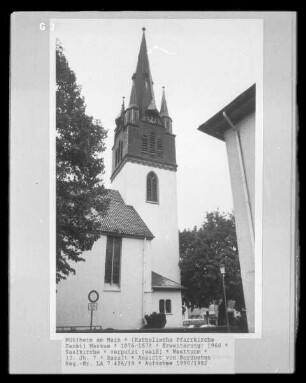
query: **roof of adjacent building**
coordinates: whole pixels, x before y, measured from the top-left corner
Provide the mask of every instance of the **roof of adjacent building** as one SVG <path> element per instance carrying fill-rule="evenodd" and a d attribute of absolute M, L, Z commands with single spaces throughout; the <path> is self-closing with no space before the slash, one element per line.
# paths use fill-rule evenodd
<path fill-rule="evenodd" d="M 106 215 L 100 218 L 101 226 L 103 232 L 106 233 L 115 234 L 123 236 L 141 238 L 153 239 L 154 236 L 145 223 L 134 208 L 134 206 L 126 205 L 119 192 L 119 191 L 111 189 L 107 189 L 106 197 L 109 197 L 110 201 L 108 210 Z"/>
<path fill-rule="evenodd" d="M 206 122 L 199 126 L 198 130 L 199 130 L 207 134 L 224 141 L 225 140 L 224 135 L 225 131 L 229 129 L 230 127 L 228 123 L 224 117 L 224 112 L 226 113 L 227 117 L 231 120 L 233 124 L 237 124 L 244 118 L 255 111 L 256 84 L 254 84 L 242 93 L 230 103 L 223 108 L 216 114 Z"/>
<path fill-rule="evenodd" d="M 157 289 L 161 290 L 166 289 L 179 290 L 186 289 L 186 288 L 182 286 L 182 285 L 163 276 L 157 273 L 152 271 L 152 290 Z"/>

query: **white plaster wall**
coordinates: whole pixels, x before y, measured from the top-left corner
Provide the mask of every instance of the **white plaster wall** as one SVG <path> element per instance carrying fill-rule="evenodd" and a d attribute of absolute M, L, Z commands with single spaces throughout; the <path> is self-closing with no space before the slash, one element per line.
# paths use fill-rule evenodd
<path fill-rule="evenodd" d="M 254 332 L 255 328 L 255 291 L 254 258 L 254 249 L 252 244 L 251 233 L 252 229 L 248 217 L 245 194 L 243 187 L 243 181 L 240 163 L 239 164 L 238 147 L 234 129 L 229 129 L 225 135 L 233 198 L 237 238 L 241 271 L 247 314 L 249 332 Z M 241 122 L 237 127 L 239 131 L 241 142 L 243 159 L 245 167 L 247 183 L 252 213 L 254 212 L 255 188 L 255 115 L 253 114 Z"/>
<path fill-rule="evenodd" d="M 253 113 L 247 117 L 240 122 L 237 126 L 240 136 L 241 143 L 244 162 L 248 187 L 250 201 L 253 221 L 254 225 L 255 211 L 255 113 Z"/>
<path fill-rule="evenodd" d="M 180 291 L 153 291 L 148 298 L 149 315 L 154 312 L 159 313 L 159 300 L 162 299 L 166 300 L 167 299 L 171 299 L 172 313 L 170 314 L 166 314 L 167 322 L 165 327 L 181 327 L 183 322 L 182 309 L 182 300 Z"/>
<path fill-rule="evenodd" d="M 94 314 L 93 325 L 102 325 L 103 329 L 110 328 L 133 329 L 142 327 L 143 309 L 142 278 L 144 241 L 138 239 L 122 238 L 121 269 L 120 291 L 107 291 L 104 287 L 104 277 L 106 246 L 106 236 L 102 236 L 93 246 L 92 251 L 83 254 L 87 261 L 76 264 L 76 276 L 70 275 L 67 280 L 61 281 L 57 287 L 57 326 L 89 325 L 90 321 L 90 313 L 88 310 L 88 293 L 93 289 L 98 291 L 100 295 L 98 303 L 98 309 Z M 150 248 L 150 241 L 147 241 L 148 252 Z M 147 268 L 149 268 L 149 261 Z"/>
<path fill-rule="evenodd" d="M 180 272 L 178 264 L 179 260 L 179 240 L 177 210 L 177 197 L 176 172 L 172 171 L 128 162 L 114 179 L 112 185 L 113 189 L 119 190 L 126 204 L 133 205 L 136 210 L 149 228 L 155 236 L 151 243 L 152 263 L 152 270 L 170 279 L 180 283 Z M 159 183 L 159 204 L 146 203 L 146 179 L 147 175 L 150 171 L 154 171 L 158 177 Z"/>

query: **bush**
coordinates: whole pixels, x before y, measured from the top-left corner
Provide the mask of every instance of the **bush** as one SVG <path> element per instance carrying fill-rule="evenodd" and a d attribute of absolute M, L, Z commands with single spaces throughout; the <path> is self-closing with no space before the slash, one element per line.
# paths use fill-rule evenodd
<path fill-rule="evenodd" d="M 152 328 L 150 329 L 157 328 L 164 328 L 166 324 L 167 320 L 166 319 L 166 315 L 163 313 L 158 313 L 154 312 L 150 315 L 145 315 L 146 325 L 143 327 L 146 328 Z"/>

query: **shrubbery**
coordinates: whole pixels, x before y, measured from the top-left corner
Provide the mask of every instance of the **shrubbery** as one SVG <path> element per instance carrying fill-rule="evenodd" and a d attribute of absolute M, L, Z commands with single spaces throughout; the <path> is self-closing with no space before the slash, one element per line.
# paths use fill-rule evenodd
<path fill-rule="evenodd" d="M 146 328 L 152 328 L 150 329 L 157 328 L 161 328 L 165 327 L 167 321 L 166 319 L 166 315 L 163 313 L 159 313 L 153 312 L 153 313 L 149 315 L 145 315 L 146 325 L 143 327 Z"/>

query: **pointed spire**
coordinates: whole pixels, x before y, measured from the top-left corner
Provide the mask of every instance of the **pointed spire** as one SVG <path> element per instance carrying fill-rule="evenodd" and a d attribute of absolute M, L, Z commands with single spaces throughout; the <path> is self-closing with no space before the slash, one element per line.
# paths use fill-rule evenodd
<path fill-rule="evenodd" d="M 136 73 L 134 74 L 135 80 L 135 84 L 137 100 L 137 105 L 141 112 L 143 114 L 150 104 L 155 105 L 155 98 L 153 88 L 153 84 L 149 62 L 145 33 L 145 28 L 142 28 L 143 32 L 136 70 Z"/>
<path fill-rule="evenodd" d="M 163 86 L 162 100 L 161 103 L 160 116 L 163 117 L 169 117 L 169 115 L 167 105 L 165 94 L 165 87 Z"/>
<path fill-rule="evenodd" d="M 133 75 L 132 80 L 133 80 L 131 93 L 130 98 L 130 99 L 128 107 L 129 108 L 135 107 L 138 108 L 137 104 L 136 89 L 135 81 L 135 77 Z"/>
<path fill-rule="evenodd" d="M 123 115 L 125 111 L 125 106 L 124 101 L 125 97 L 124 96 L 122 97 L 123 99 L 120 111 L 118 115 L 115 120 L 118 121 L 116 120 L 120 120 Z"/>
<path fill-rule="evenodd" d="M 121 109 L 121 113 L 122 115 L 125 111 L 125 98 L 123 95 L 122 99 L 123 98 Z"/>

